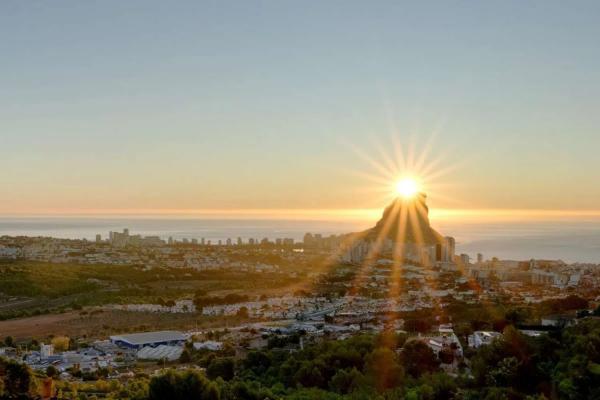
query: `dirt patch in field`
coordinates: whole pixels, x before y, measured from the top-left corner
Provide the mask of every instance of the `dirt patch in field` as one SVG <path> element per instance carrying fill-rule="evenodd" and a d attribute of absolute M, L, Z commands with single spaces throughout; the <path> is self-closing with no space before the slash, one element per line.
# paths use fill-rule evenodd
<path fill-rule="evenodd" d="M 78 314 L 71 312 L 68 313 L 43 315 L 32 317 L 0 321 L 0 337 L 12 336 L 19 339 L 19 338 L 35 336 L 40 333 L 47 331 L 49 327 L 57 327 L 63 324 L 67 324 L 72 319 L 78 317 Z"/>
<path fill-rule="evenodd" d="M 100 312 L 92 310 L 87 310 L 83 313 L 79 311 L 73 311 L 60 314 L 51 314 L 11 320 L 0 321 L 0 339 L 10 335 L 18 340 L 25 340 L 29 339 L 46 340 L 51 336 L 65 335 L 73 338 L 106 339 L 112 334 L 156 330 L 184 330 L 215 328 L 234 326 L 243 321 L 236 317 L 211 317 L 193 314 L 148 313 L 113 310 Z"/>

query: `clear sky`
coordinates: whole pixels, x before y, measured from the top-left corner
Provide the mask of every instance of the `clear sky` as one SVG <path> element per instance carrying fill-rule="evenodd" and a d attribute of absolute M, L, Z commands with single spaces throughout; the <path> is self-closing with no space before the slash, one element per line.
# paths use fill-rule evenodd
<path fill-rule="evenodd" d="M 382 206 L 365 187 L 372 184 L 354 172 L 377 173 L 355 150 L 380 160 L 379 148 L 389 151 L 393 139 L 403 145 L 414 139 L 418 153 L 435 133 L 428 159 L 443 159 L 439 167 L 458 166 L 442 178 L 444 196 L 429 198 L 435 208 L 600 209 L 600 1 L 439 1 L 435 2 L 271 1 L 3 1 L 0 5 L 0 213 L 119 209 L 330 208 L 364 208 Z"/>

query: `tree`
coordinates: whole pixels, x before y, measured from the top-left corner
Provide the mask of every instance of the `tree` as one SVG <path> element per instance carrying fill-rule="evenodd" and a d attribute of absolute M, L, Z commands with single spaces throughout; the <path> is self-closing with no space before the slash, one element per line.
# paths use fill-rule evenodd
<path fill-rule="evenodd" d="M 504 319 L 509 323 L 515 325 L 525 322 L 529 316 L 529 310 L 524 308 L 512 308 L 506 312 Z"/>
<path fill-rule="evenodd" d="M 10 347 L 14 347 L 14 340 L 12 336 L 6 336 L 4 340 L 4 342 L 5 346 Z"/>
<path fill-rule="evenodd" d="M 418 377 L 425 373 L 437 371 L 439 364 L 439 362 L 431 349 L 426 344 L 419 340 L 412 340 L 405 344 L 402 350 L 401 356 L 404 367 L 407 373 L 414 377 Z"/>
<path fill-rule="evenodd" d="M 441 372 L 424 375 L 421 379 L 426 385 L 429 398 L 437 400 L 442 400 L 454 398 L 458 388 L 457 385 L 456 380 L 445 373 Z"/>
<path fill-rule="evenodd" d="M 314 387 L 325 388 L 327 381 L 321 372 L 324 368 L 324 365 L 319 365 L 319 363 L 304 361 L 301 365 L 294 376 L 294 381 L 305 387 Z"/>
<path fill-rule="evenodd" d="M 199 399 L 200 400 L 220 400 L 220 389 L 217 383 L 209 381 L 205 376 L 195 371 L 187 371 L 182 373 L 178 373 L 170 369 L 168 372 L 160 376 L 152 378 L 149 385 L 148 400 L 161 400 L 165 399 L 176 400 Z"/>
<path fill-rule="evenodd" d="M 441 362 L 445 364 L 450 364 L 454 361 L 455 355 L 455 350 L 451 348 L 447 347 L 443 347 L 438 353 L 438 357 Z"/>
<path fill-rule="evenodd" d="M 397 361 L 395 353 L 388 348 L 381 347 L 376 349 L 367 357 L 365 370 L 373 381 L 378 391 L 383 391 L 387 389 L 393 388 L 401 385 L 404 378 L 404 369 Z"/>
<path fill-rule="evenodd" d="M 211 379 L 215 379 L 219 377 L 227 381 L 233 379 L 235 372 L 235 364 L 232 358 L 227 357 L 225 358 L 216 358 L 211 361 L 206 370 L 207 377 Z"/>
<path fill-rule="evenodd" d="M 53 338 L 52 337 L 51 343 L 56 351 L 67 351 L 69 348 L 70 340 L 68 337 L 64 336 L 58 336 Z"/>
<path fill-rule="evenodd" d="M 51 378 L 58 376 L 59 372 L 57 368 L 53 365 L 49 365 L 46 369 L 46 375 Z"/>
<path fill-rule="evenodd" d="M 231 390 L 222 397 L 228 399 L 259 400 L 269 400 L 279 398 L 274 396 L 270 390 L 261 386 L 258 382 L 245 380 L 247 381 L 237 381 L 228 388 Z M 281 384 L 278 384 L 279 390 L 283 391 Z"/>
<path fill-rule="evenodd" d="M 353 368 L 348 370 L 346 369 L 339 370 L 331 379 L 329 383 L 330 389 L 338 393 L 343 394 L 347 394 L 352 392 L 361 387 L 365 386 L 365 379 L 364 375 L 355 368 Z"/>
<path fill-rule="evenodd" d="M 519 366 L 519 361 L 514 357 L 506 357 L 497 364 L 496 368 L 493 369 L 488 373 L 489 383 L 492 386 L 511 386 L 513 383 L 517 375 Z"/>
<path fill-rule="evenodd" d="M 187 363 L 191 362 L 191 355 L 188 349 L 184 349 L 181 354 L 179 358 L 179 362 L 182 363 Z"/>
<path fill-rule="evenodd" d="M 221 389 L 217 382 L 209 381 L 207 380 L 205 385 L 202 390 L 202 393 L 200 397 L 200 400 L 220 400 L 221 398 Z"/>
<path fill-rule="evenodd" d="M 407 339 L 407 335 L 404 333 L 397 333 L 392 330 L 385 330 L 375 337 L 375 346 L 380 347 L 386 347 L 393 350 L 400 348 L 404 345 Z"/>
<path fill-rule="evenodd" d="M 270 354 L 260 351 L 250 351 L 243 362 L 244 368 L 251 370 L 256 374 L 261 374 L 265 372 L 270 367 L 272 362 Z"/>
<path fill-rule="evenodd" d="M 0 368 L 5 370 L 3 383 L 4 387 L 4 395 L 8 398 L 29 398 L 32 390 L 33 377 L 30 369 L 25 365 L 12 360 L 8 361 L 2 360 L 0 362 Z"/>

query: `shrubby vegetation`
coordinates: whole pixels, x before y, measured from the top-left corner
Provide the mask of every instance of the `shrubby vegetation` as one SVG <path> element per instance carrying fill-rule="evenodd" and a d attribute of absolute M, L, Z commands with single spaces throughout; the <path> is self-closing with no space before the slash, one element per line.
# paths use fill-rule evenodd
<path fill-rule="evenodd" d="M 216 305 L 233 304 L 238 303 L 245 302 L 249 301 L 249 296 L 236 294 L 234 293 L 223 296 L 208 296 L 201 294 L 196 293 L 196 295 L 194 298 L 194 304 L 200 309 L 203 307 Z"/>
<path fill-rule="evenodd" d="M 163 268 L 148 270 L 138 266 L 58 264 L 21 260 L 0 260 L 0 301 L 14 296 L 28 301 L 18 301 L 13 307 L 4 307 L 0 312 L 0 320 L 27 317 L 51 313 L 59 313 L 68 310 L 80 310 L 86 306 L 95 306 L 115 303 L 119 304 L 132 303 L 156 303 L 166 305 L 173 305 L 174 301 L 182 297 L 194 298 L 199 307 L 218 304 L 228 304 L 249 299 L 246 295 L 229 294 L 224 296 L 209 296 L 207 291 L 236 290 L 247 290 L 284 287 L 296 281 L 284 274 L 272 273 L 259 273 L 224 270 L 198 271 L 190 268 L 171 269 Z"/>
<path fill-rule="evenodd" d="M 0 375 L 0 397 L 3 398 L 17 398 L 15 399 L 33 397 L 36 393 L 37 387 L 36 382 L 30 369 L 25 365 L 17 362 L 0 359 L 0 371 L 2 372 Z"/>
<path fill-rule="evenodd" d="M 206 368 L 205 372 L 195 369 L 180 371 L 172 370 L 150 379 L 142 376 L 123 384 L 116 381 L 98 381 L 94 384 L 59 384 L 61 392 L 66 395 L 78 393 L 79 398 L 87 393 L 101 393 L 108 398 L 150 399 L 260 400 L 273 399 L 307 400 L 312 399 L 348 400 L 376 399 L 380 400 L 505 399 L 600 399 L 600 320 L 589 318 L 575 326 L 537 337 L 525 336 L 512 326 L 506 327 L 503 338 L 480 348 L 471 357 L 470 366 L 464 365 L 455 377 L 440 371 L 438 357 L 423 343 L 392 333 L 374 335 L 359 335 L 343 341 L 326 340 L 322 343 L 308 346 L 303 350 L 292 352 L 277 348 L 261 351 L 250 351 L 245 358 L 235 359 L 231 348 L 218 353 L 202 352 L 190 355 L 190 360 Z M 33 393 L 36 380 L 28 369 L 13 362 L 4 362 L 0 366 L 3 373 L 0 383 L 4 398 L 26 398 Z"/>
<path fill-rule="evenodd" d="M 406 336 L 389 333 L 376 336 L 361 335 L 342 341 L 328 341 L 291 353 L 274 348 L 266 351 L 251 351 L 246 358 L 235 363 L 235 376 L 231 374 L 233 359 L 213 357 L 208 363 L 209 377 L 219 390 L 211 386 L 208 394 L 201 394 L 200 398 L 241 399 L 380 399 L 384 400 L 405 399 L 600 399 L 600 320 L 587 319 L 576 326 L 534 338 L 525 336 L 511 325 L 505 329 L 503 338 L 481 348 L 472 356 L 470 368 L 465 367 L 458 376 L 452 377 L 440 370 L 438 358 L 424 343 L 413 340 L 406 341 Z M 152 384 L 177 381 L 170 376 L 153 378 Z"/>

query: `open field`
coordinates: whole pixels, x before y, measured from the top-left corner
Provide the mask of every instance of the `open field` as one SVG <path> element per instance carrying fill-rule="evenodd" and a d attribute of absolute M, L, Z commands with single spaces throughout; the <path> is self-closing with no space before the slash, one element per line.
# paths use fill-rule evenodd
<path fill-rule="evenodd" d="M 42 314 L 51 314 L 109 304 L 150 303 L 194 297 L 198 293 L 221 295 L 232 293 L 244 294 L 249 296 L 272 295 L 290 293 L 300 280 L 283 273 L 257 273 L 227 270 L 198 271 L 191 269 L 172 269 L 162 268 L 146 270 L 138 266 L 59 264 L 19 260 L 17 261 L 0 261 L 0 320 L 6 320 L 36 316 Z"/>
<path fill-rule="evenodd" d="M 42 315 L 31 317 L 0 321 L 0 338 L 11 336 L 19 340 L 34 339 L 43 340 L 51 336 L 65 335 L 73 338 L 82 337 L 93 339 L 104 339 L 111 334 L 148 330 L 165 330 L 172 329 L 181 330 L 202 329 L 210 329 L 236 325 L 243 320 L 238 317 L 211 317 L 194 314 L 148 313 L 111 310 L 99 312 L 90 312 L 83 314 L 79 311 L 72 311 L 59 314 Z"/>
<path fill-rule="evenodd" d="M 146 313 L 103 309 L 106 304 L 159 303 L 198 296 L 221 296 L 236 294 L 252 297 L 289 295 L 302 286 L 302 280 L 282 273 L 257 273 L 227 270 L 199 271 L 188 269 L 169 269 L 163 268 L 148 270 L 135 266 L 60 264 L 18 260 L 14 261 L 0 261 L 0 339 L 10 335 L 20 341 L 36 340 L 45 341 L 52 336 L 65 335 L 73 338 L 106 339 L 110 334 L 165 329 L 185 330 L 219 328 L 238 325 L 242 320 L 238 317 L 210 317 L 199 314 Z"/>

